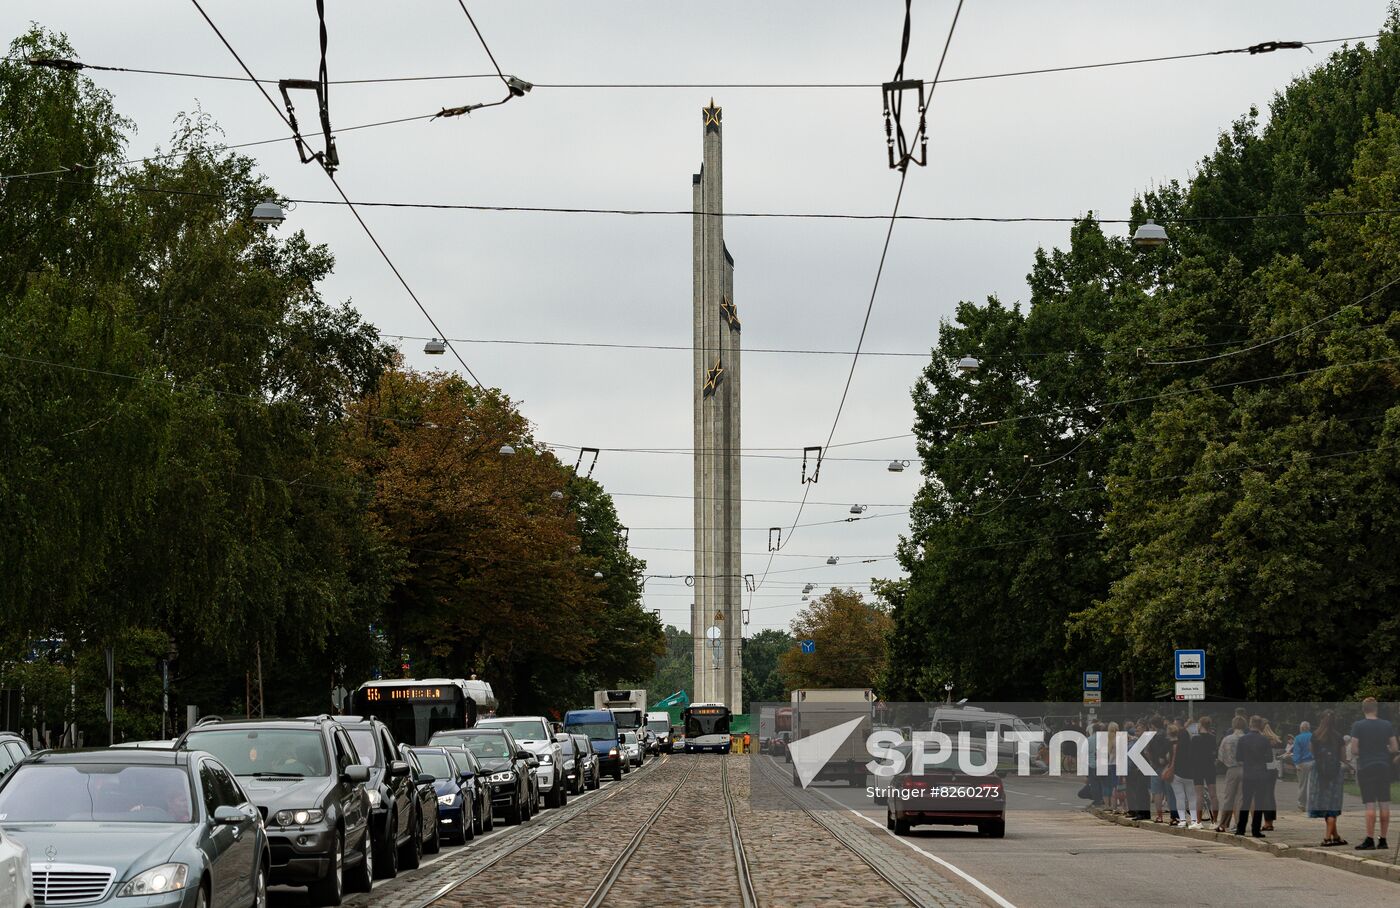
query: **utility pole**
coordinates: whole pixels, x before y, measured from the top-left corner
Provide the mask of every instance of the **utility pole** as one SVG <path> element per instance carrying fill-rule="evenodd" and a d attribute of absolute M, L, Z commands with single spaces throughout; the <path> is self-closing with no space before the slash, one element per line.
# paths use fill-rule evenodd
<path fill-rule="evenodd" d="M 245 710 L 247 718 L 264 718 L 263 680 L 260 643 L 255 643 L 254 664 L 254 671 L 245 675 Z"/>

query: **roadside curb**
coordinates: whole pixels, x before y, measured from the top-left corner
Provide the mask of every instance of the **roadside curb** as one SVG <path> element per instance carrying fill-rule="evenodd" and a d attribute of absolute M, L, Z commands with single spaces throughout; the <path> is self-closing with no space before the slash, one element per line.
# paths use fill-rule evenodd
<path fill-rule="evenodd" d="M 1269 854 L 1276 857 L 1294 858 L 1374 878 L 1400 883 L 1400 866 L 1329 849 L 1293 846 L 1207 830 L 1192 830 L 1128 818 L 1110 813 L 1101 809 L 1090 809 L 1089 813 L 1100 820 L 1122 826 L 1147 830 L 1158 833 L 1218 843 Z"/>

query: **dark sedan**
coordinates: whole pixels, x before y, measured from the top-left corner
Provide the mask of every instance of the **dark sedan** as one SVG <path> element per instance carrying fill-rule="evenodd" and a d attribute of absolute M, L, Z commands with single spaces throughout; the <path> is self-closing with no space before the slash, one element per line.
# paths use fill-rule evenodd
<path fill-rule="evenodd" d="M 491 788 L 494 811 L 501 812 L 508 824 L 516 824 L 529 820 L 533 814 L 534 796 L 530 779 L 529 759 L 532 755 L 517 743 L 506 729 L 467 729 L 434 734 L 429 742 L 429 746 L 456 744 L 468 748 L 476 758 Z"/>
<path fill-rule="evenodd" d="M 433 777 L 433 787 L 436 800 L 438 831 L 450 844 L 462 845 L 475 836 L 474 793 L 459 772 L 452 757 L 444 747 L 405 747 L 406 755 L 415 759 L 424 772 Z"/>
<path fill-rule="evenodd" d="M 464 789 L 469 790 L 473 800 L 474 831 L 477 833 L 488 832 L 494 828 L 491 785 L 487 780 L 489 773 L 483 771 L 474 755 L 463 746 L 453 744 L 442 747 L 452 759 L 457 770 L 459 780 Z"/>
<path fill-rule="evenodd" d="M 0 787 L 0 822 L 7 834 L 26 845 L 33 861 L 33 884 L 40 904 L 179 906 L 183 908 L 245 908 L 265 905 L 271 857 L 259 813 L 230 772 L 209 754 L 147 750 L 106 750 L 34 754 L 14 768 Z"/>
<path fill-rule="evenodd" d="M 974 775 L 963 772 L 957 764 L 957 757 L 951 752 L 917 772 L 911 762 L 911 744 L 901 743 L 895 748 L 906 758 L 902 771 L 887 779 L 876 779 L 876 800 L 883 800 L 887 808 L 887 827 L 898 835 L 907 835 L 914 825 L 974 826 L 981 835 L 1002 839 L 1005 829 L 1005 790 L 997 775 Z"/>

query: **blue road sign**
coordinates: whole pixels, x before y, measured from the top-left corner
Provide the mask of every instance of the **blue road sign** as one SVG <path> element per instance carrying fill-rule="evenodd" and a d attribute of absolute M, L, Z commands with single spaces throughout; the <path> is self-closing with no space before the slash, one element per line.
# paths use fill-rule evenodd
<path fill-rule="evenodd" d="M 1082 675 L 1084 691 L 1102 691 L 1102 671 L 1084 671 Z"/>
<path fill-rule="evenodd" d="M 807 654 L 811 654 L 815 652 L 815 641 L 808 639 L 800 641 L 801 652 Z"/>
<path fill-rule="evenodd" d="M 1174 652 L 1174 665 L 1175 681 L 1197 681 L 1206 679 L 1205 658 L 1204 650 L 1198 649 L 1179 649 Z"/>

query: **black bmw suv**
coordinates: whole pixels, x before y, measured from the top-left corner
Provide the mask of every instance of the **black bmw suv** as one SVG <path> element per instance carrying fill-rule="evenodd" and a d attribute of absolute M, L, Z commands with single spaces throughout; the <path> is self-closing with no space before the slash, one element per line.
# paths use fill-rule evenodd
<path fill-rule="evenodd" d="M 309 719 L 205 720 L 183 734 L 176 744 L 176 750 L 209 752 L 233 773 L 264 818 L 271 857 L 269 884 L 307 886 L 313 905 L 339 905 L 346 891 L 370 891 L 373 875 L 373 854 L 369 824 L 370 806 L 364 786 L 370 770 L 362 764 L 346 731 L 328 715 Z"/>
<path fill-rule="evenodd" d="M 401 868 L 410 870 L 418 867 L 424 851 L 434 851 L 438 841 L 436 796 L 430 785 L 418 785 L 411 765 L 404 760 L 388 727 L 375 717 L 343 716 L 333 717 L 348 733 L 363 764 L 369 769 L 370 777 L 365 787 L 369 797 L 375 872 L 383 879 L 393 879 Z"/>

